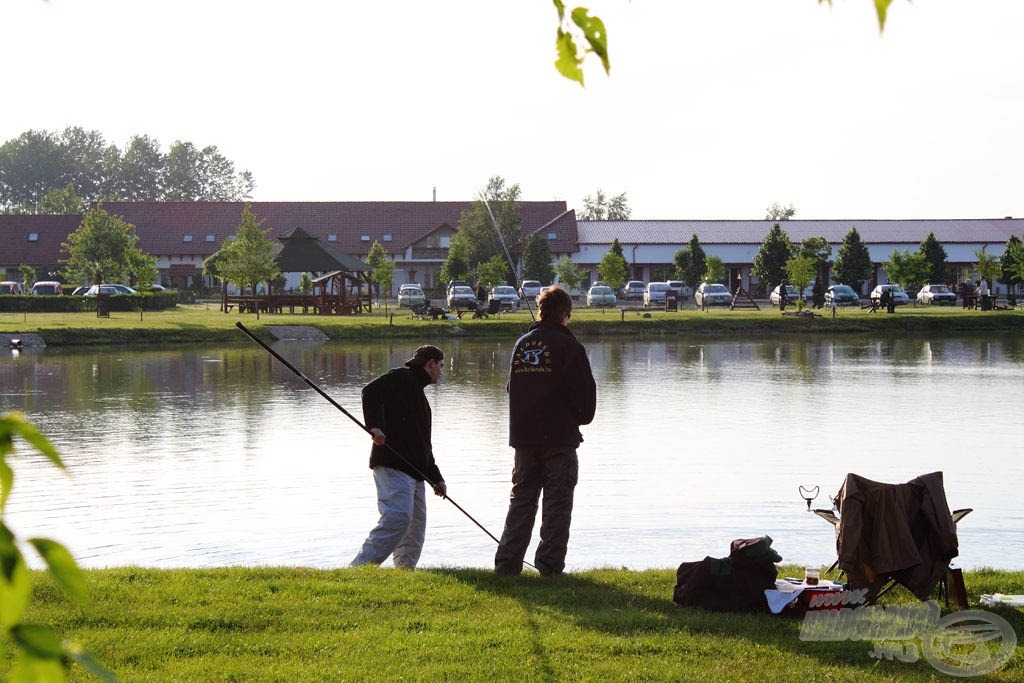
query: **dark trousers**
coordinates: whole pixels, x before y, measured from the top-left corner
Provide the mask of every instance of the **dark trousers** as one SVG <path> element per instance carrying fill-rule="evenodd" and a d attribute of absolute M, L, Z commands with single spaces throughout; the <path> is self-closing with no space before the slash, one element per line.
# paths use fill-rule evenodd
<path fill-rule="evenodd" d="M 534 564 L 543 576 L 559 575 L 564 569 L 571 521 L 574 491 L 578 478 L 578 461 L 575 446 L 530 446 L 516 448 L 510 502 L 503 532 L 495 558 L 495 571 L 501 574 L 518 575 L 522 570 L 524 556 L 530 542 L 540 496 L 543 490 L 543 504 L 539 546 L 536 551 Z"/>

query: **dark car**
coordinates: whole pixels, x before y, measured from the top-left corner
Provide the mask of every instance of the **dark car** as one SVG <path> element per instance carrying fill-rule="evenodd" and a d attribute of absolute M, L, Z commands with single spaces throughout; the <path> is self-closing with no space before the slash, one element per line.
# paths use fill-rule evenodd
<path fill-rule="evenodd" d="M 852 287 L 842 284 L 830 285 L 825 293 L 824 303 L 825 307 L 859 305 L 860 301 L 859 297 Z"/>

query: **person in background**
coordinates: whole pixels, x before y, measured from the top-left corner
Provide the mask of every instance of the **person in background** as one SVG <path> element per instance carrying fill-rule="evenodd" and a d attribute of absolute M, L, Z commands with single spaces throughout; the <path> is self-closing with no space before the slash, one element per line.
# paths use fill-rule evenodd
<path fill-rule="evenodd" d="M 525 554 L 531 538 L 539 500 L 543 492 L 543 505 L 539 544 L 533 562 L 543 577 L 554 577 L 564 571 L 571 521 L 574 491 L 578 478 L 577 449 L 583 438 L 578 428 L 593 421 L 596 408 L 596 385 L 585 350 L 566 326 L 571 316 L 572 300 L 559 286 L 552 286 L 541 295 L 538 302 L 538 320 L 516 343 L 513 351 L 507 388 L 509 396 L 510 444 L 516 451 L 509 506 L 501 539 L 495 557 L 495 573 L 515 576 L 521 573 Z"/>
<path fill-rule="evenodd" d="M 980 304 L 981 310 L 986 311 L 992 309 L 990 294 L 987 282 L 984 278 L 977 281 L 977 289 L 974 291 L 978 298 Z"/>
<path fill-rule="evenodd" d="M 403 368 L 395 368 L 365 386 L 361 393 L 364 422 L 373 440 L 370 463 L 377 491 L 379 522 L 369 534 L 351 565 L 380 564 L 392 555 L 395 567 L 414 568 L 419 560 L 425 538 L 426 516 L 425 481 L 430 483 L 436 495 L 443 497 L 447 494 L 446 485 L 434 459 L 431 442 L 431 410 L 424 392 L 425 387 L 439 381 L 442 371 L 444 354 L 437 346 L 425 345 L 418 348 Z"/>

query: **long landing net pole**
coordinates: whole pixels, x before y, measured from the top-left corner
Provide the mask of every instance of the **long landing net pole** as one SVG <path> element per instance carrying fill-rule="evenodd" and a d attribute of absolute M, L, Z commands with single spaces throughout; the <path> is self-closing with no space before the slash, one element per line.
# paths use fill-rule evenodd
<path fill-rule="evenodd" d="M 365 425 L 322 389 L 288 361 L 257 337 L 240 322 L 236 322 L 236 327 L 252 340 L 273 356 L 277 360 L 368 434 L 371 432 Z M 493 540 L 500 544 L 499 540 L 485 527 L 449 496 L 445 494 L 444 499 L 449 502 Z M 435 483 L 406 458 L 385 442 L 385 447 L 401 460 L 433 487 Z M 522 563 L 535 569 L 537 568 L 525 561 Z"/>

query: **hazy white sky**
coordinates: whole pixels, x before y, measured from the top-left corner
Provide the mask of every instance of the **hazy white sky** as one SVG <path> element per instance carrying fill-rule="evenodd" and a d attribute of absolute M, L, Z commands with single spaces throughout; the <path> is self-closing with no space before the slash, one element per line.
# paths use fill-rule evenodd
<path fill-rule="evenodd" d="M 559 76 L 553 68 L 556 15 L 550 0 L 359 0 L 4 0 L 0 5 L 0 63 L 5 64 L 0 110 L 0 142 L 32 129 L 58 130 L 75 125 L 102 131 L 107 141 L 123 147 L 133 134 L 150 134 L 166 148 L 176 139 L 214 146 L 257 179 L 254 200 L 431 200 L 471 200 L 494 174 L 521 185 L 524 200 L 565 199 L 572 208 L 597 189 L 628 194 L 634 218 L 762 218 L 771 202 L 796 205 L 798 218 L 968 218 L 1024 215 L 1024 1 L 1005 0 L 894 0 L 884 36 L 879 36 L 872 0 L 835 0 L 833 8 L 811 0 L 578 0 L 607 23 L 612 69 L 610 78 L 590 59 L 586 89 Z"/>

